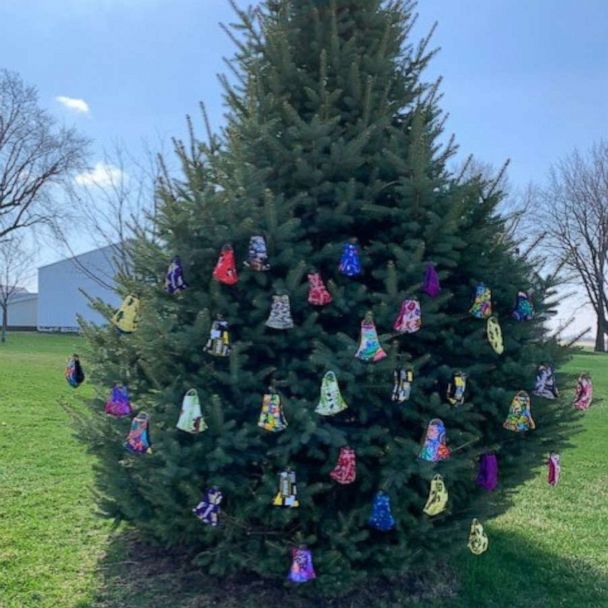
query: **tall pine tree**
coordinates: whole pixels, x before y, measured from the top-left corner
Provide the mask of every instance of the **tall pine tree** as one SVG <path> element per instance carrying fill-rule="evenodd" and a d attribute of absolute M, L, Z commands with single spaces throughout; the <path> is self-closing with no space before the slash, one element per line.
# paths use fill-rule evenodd
<path fill-rule="evenodd" d="M 83 436 L 98 457 L 97 480 L 102 508 L 108 516 L 132 523 L 147 536 L 169 546 L 189 546 L 196 562 L 215 575 L 245 571 L 284 580 L 290 564 L 289 548 L 303 543 L 312 549 L 318 587 L 338 594 L 378 576 L 392 577 L 466 549 L 470 522 L 504 511 L 514 490 L 565 440 L 570 417 L 561 406 L 533 397 L 532 412 L 537 428 L 520 434 L 502 428 L 514 394 L 532 387 L 539 362 L 559 364 L 565 355 L 546 334 L 552 284 L 540 278 L 534 265 L 520 255 L 496 210 L 502 196 L 481 179 L 458 179 L 446 166 L 454 147 L 441 144 L 443 119 L 435 86 L 424 81 L 421 74 L 432 56 L 426 40 L 416 46 L 407 40 L 413 23 L 413 4 L 399 0 L 267 0 L 256 10 L 242 12 L 233 33 L 237 47 L 232 84 L 226 83 L 227 127 L 217 136 L 176 146 L 184 176 L 161 183 L 154 239 L 140 238 L 133 243 L 134 277 L 121 280 L 120 292 L 136 294 L 142 300 L 137 331 L 123 336 L 112 327 L 83 327 L 92 347 L 91 376 L 100 392 Z M 131 422 L 107 417 L 102 410 L 107 391 L 116 381 L 127 384 L 136 408 L 149 413 L 153 453 L 134 457 L 122 447 Z M 493 308 L 502 328 L 505 352 L 498 356 L 487 339 L 485 322 L 468 313 L 476 286 L 481 281 L 493 289 Z M 428 422 L 436 417 L 444 421 L 451 458 L 434 464 L 418 458 Z M 197 389 L 208 429 L 194 436 L 175 428 L 183 398 L 188 389 Z M 361 323 L 371 310 L 387 358 L 374 363 L 356 359 Z M 268 432 L 257 425 L 263 396 L 271 386 L 280 397 L 288 427 L 279 433 Z M 348 408 L 334 417 L 316 413 L 323 376 L 333 370 Z M 191 513 L 204 491 L 214 485 L 224 493 L 219 527 L 205 526 Z M 214 357 L 202 350 L 218 314 L 229 324 L 233 348 L 228 358 Z M 498 454 L 500 485 L 491 495 L 475 483 L 479 456 L 490 451 Z M 403 335 L 392 328 L 403 299 L 418 298 L 423 324 L 418 332 Z M 296 473 L 299 508 L 273 507 L 280 472 L 289 467 Z M 432 477 L 440 472 L 450 494 L 447 509 L 434 519 L 423 513 Z M 239 281 L 231 287 L 212 278 L 221 248 L 229 242 L 235 251 Z M 368 524 L 375 494 L 382 489 L 390 498 L 395 528 L 380 532 Z M 295 327 L 283 330 L 266 326 L 274 295 L 289 295 Z M 252 235 L 265 236 L 270 270 L 259 272 L 243 266 Z M 356 480 L 344 486 L 329 476 L 346 445 L 356 452 Z M 163 289 L 166 269 L 175 255 L 180 256 L 189 290 L 170 295 Z M 363 273 L 351 278 L 338 271 L 343 246 L 356 238 Z M 391 401 L 394 369 L 412 367 L 414 376 L 409 401 Z M 323 307 L 309 304 L 307 273 L 320 272 L 333 300 Z M 510 316 L 519 290 L 534 292 L 535 319 L 520 323 Z M 468 376 L 464 405 L 450 405 L 446 387 L 458 369 Z M 421 290 L 423 274 L 430 261 L 437 267 L 443 291 L 434 299 Z"/>

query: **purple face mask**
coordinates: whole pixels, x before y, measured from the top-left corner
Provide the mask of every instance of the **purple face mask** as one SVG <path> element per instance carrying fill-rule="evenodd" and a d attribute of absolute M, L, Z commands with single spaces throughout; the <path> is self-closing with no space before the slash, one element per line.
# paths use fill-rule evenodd
<path fill-rule="evenodd" d="M 497 459 L 495 454 L 488 453 L 481 455 L 479 466 L 479 472 L 477 478 L 477 484 L 487 490 L 492 491 L 496 488 L 498 481 L 498 466 Z"/>
<path fill-rule="evenodd" d="M 434 266 L 431 262 L 426 267 L 423 286 L 423 291 L 433 298 L 437 296 L 441 292 L 441 288 L 438 275 Z"/>

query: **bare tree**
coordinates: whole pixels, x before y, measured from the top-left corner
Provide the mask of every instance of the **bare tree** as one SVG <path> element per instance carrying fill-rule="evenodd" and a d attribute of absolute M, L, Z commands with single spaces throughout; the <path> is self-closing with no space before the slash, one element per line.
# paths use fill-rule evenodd
<path fill-rule="evenodd" d="M 40 106 L 36 89 L 26 85 L 17 74 L 0 69 L 0 239 L 17 229 L 40 224 L 50 224 L 56 220 L 57 208 L 52 195 L 55 187 L 65 184 L 82 166 L 88 147 L 88 140 L 78 135 L 74 129 L 58 126 L 53 118 Z"/>
<path fill-rule="evenodd" d="M 552 168 L 547 188 L 543 190 L 537 215 L 541 230 L 547 234 L 546 247 L 552 253 L 558 264 L 563 264 L 583 287 L 597 317 L 595 351 L 605 352 L 605 335 L 608 328 L 608 296 L 607 292 L 608 254 L 608 141 L 602 141 L 594 145 L 586 155 L 576 151 Z"/>
<path fill-rule="evenodd" d="M 150 152 L 144 155 L 148 162 L 143 163 L 136 159 L 117 143 L 111 153 L 105 153 L 101 160 L 75 177 L 64 190 L 69 206 L 69 221 L 54 226 L 53 234 L 61 249 L 71 257 L 82 273 L 104 288 L 113 289 L 116 274 L 127 276 L 131 274 L 129 242 L 135 235 L 151 234 L 156 192 L 156 173 L 158 165 Z M 105 249 L 110 271 L 104 275 L 80 263 L 73 246 L 75 236 L 86 239 L 96 247 Z"/>
<path fill-rule="evenodd" d="M 130 258 L 132 243 L 137 237 L 157 241 L 159 237 L 154 225 L 158 202 L 163 198 L 178 199 L 185 185 L 174 175 L 178 166 L 187 174 L 192 184 L 206 169 L 203 164 L 203 148 L 212 155 L 217 152 L 219 144 L 217 137 L 213 135 L 205 108 L 201 103 L 200 107 L 207 134 L 207 142 L 202 144 L 195 134 L 193 122 L 190 116 L 186 117 L 188 136 L 187 140 L 171 139 L 174 154 L 168 157 L 178 159 L 173 166 L 168 163 L 162 138 L 156 143 L 155 148 L 144 142 L 143 152 L 137 157 L 118 142 L 95 164 L 79 174 L 67 184 L 64 190 L 69 206 L 67 221 L 52 226 L 53 246 L 59 244 L 63 254 L 68 254 L 81 273 L 105 289 L 113 289 L 116 275 L 131 276 L 133 269 Z M 74 250 L 74 236 L 82 237 L 99 248 L 104 248 L 108 271 L 104 274 L 81 263 Z M 208 182 L 201 179 L 201 188 Z"/>
<path fill-rule="evenodd" d="M 35 271 L 33 253 L 27 251 L 24 246 L 23 239 L 17 236 L 13 236 L 0 241 L 0 308 L 2 312 L 2 325 L 0 341 L 5 343 L 8 326 L 8 307 L 11 300 L 20 290 L 20 285 L 30 279 Z"/>

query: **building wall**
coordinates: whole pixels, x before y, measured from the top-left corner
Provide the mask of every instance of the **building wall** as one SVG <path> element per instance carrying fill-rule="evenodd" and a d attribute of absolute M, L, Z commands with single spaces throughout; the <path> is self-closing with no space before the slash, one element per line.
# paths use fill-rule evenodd
<path fill-rule="evenodd" d="M 9 301 L 8 306 L 8 328 L 24 328 L 31 329 L 37 327 L 37 294 L 26 294 L 16 296 Z"/>
<path fill-rule="evenodd" d="M 43 331 L 78 331 L 77 316 L 82 316 L 85 320 L 99 324 L 105 323 L 105 319 L 90 307 L 88 300 L 82 292 L 93 298 L 98 298 L 113 306 L 119 306 L 119 297 L 111 290 L 101 285 L 88 274 L 92 274 L 107 283 L 113 285 L 114 270 L 112 260 L 113 247 L 109 246 L 39 268 L 38 273 L 38 330 Z M 88 273 L 82 269 L 87 269 Z"/>

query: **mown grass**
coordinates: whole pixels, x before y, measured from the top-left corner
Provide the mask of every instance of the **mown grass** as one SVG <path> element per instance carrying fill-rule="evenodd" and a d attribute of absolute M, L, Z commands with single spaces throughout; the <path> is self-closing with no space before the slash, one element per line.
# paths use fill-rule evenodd
<path fill-rule="evenodd" d="M 518 493 L 514 507 L 487 527 L 492 539 L 492 548 L 480 560 L 468 555 L 462 567 L 463 589 L 459 600 L 449 607 L 467 608 L 471 606 L 537 608 L 580 607 L 599 608 L 608 607 L 608 473 L 606 466 L 606 456 L 608 429 L 608 401 L 600 401 L 608 392 L 608 356 L 585 352 L 575 356 L 565 370 L 578 374 L 585 370 L 592 373 L 596 402 L 584 416 L 583 431 L 572 438 L 573 447 L 561 453 L 562 474 L 557 488 L 548 486 L 544 469 Z"/>
<path fill-rule="evenodd" d="M 48 336 L 32 334 L 10 335 L 7 343 L 0 345 L 0 604 L 1 608 L 58 607 L 72 607 L 94 587 L 97 562 L 102 556 L 110 526 L 95 516 L 90 488 L 92 480 L 90 461 L 83 448 L 75 439 L 67 416 L 58 403 L 63 400 L 74 403 L 90 389 L 84 385 L 77 393 L 65 382 L 63 375 L 67 355 L 83 344 L 76 336 Z"/>
<path fill-rule="evenodd" d="M 82 345 L 78 337 L 14 334 L 0 349 L 0 608 L 209 608 L 250 608 L 279 603 L 284 608 L 322 607 L 324 603 L 301 598 L 292 592 L 284 593 L 261 581 L 219 581 L 181 565 L 178 555 L 162 554 L 143 546 L 126 531 L 111 532 L 109 523 L 97 518 L 91 491 L 91 461 L 73 435 L 68 415 L 60 403 L 78 406 L 81 397 L 91 393 L 86 385 L 74 392 L 62 378 L 66 356 Z M 574 446 L 562 454 L 562 476 L 558 488 L 547 486 L 545 469 L 522 488 L 511 511 L 487 525 L 491 546 L 487 553 L 477 558 L 464 550 L 454 566 L 455 574 L 437 572 L 432 584 L 409 580 L 387 592 L 371 589 L 332 605 L 336 608 L 387 607 L 470 608 L 608 608 L 608 476 L 605 459 L 608 430 L 608 402 L 596 403 L 583 418 L 584 431 L 573 438 Z M 592 373 L 598 399 L 608 392 L 608 356 L 585 353 L 577 355 L 567 369 L 573 373 L 586 369 Z"/>

